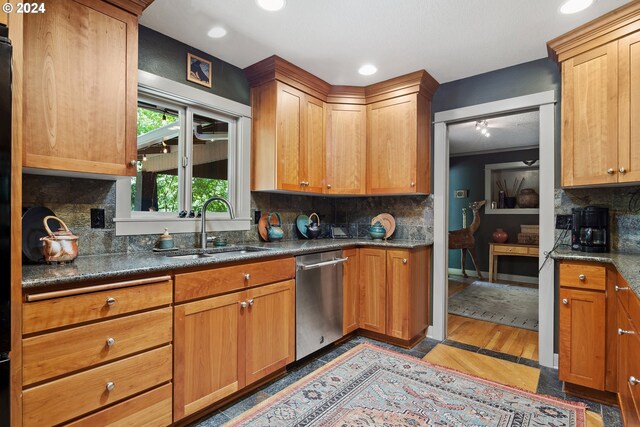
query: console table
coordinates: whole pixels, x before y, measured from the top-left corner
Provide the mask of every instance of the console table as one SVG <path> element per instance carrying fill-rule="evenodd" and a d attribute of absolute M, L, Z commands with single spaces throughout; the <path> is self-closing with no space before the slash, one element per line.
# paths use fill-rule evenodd
<path fill-rule="evenodd" d="M 498 261 L 498 256 L 512 256 L 539 257 L 539 250 L 538 245 L 529 245 L 510 243 L 490 243 L 489 278 L 489 282 L 494 282 L 494 276 L 497 277 Z"/>

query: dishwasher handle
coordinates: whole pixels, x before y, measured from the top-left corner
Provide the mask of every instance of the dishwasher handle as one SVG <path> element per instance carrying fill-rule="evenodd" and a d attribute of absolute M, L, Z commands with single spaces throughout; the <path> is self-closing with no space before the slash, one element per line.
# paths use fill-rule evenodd
<path fill-rule="evenodd" d="M 320 262 L 319 263 L 304 265 L 306 264 L 298 264 L 298 269 L 304 271 L 319 268 L 330 266 L 332 266 L 346 262 L 350 258 L 346 257 L 344 258 L 336 258 L 330 261 Z"/>

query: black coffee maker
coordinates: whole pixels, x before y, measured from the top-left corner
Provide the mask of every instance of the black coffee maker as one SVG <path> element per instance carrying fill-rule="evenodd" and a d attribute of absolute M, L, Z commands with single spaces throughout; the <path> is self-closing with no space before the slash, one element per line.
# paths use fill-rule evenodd
<path fill-rule="evenodd" d="M 592 206 L 584 208 L 572 208 L 572 229 L 571 246 L 573 250 L 577 250 L 585 252 L 609 252 L 609 221 L 608 208 Z"/>

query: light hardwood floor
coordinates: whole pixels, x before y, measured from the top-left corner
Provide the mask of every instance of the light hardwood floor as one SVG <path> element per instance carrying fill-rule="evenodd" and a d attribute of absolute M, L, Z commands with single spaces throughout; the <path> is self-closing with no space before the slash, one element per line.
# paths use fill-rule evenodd
<path fill-rule="evenodd" d="M 536 393 L 540 372 L 539 368 L 530 367 L 453 347 L 439 344 L 422 359 L 437 365 L 446 367 L 505 385 L 516 387 Z M 602 416 L 590 411 L 586 411 L 587 418 L 586 427 L 604 427 Z"/>

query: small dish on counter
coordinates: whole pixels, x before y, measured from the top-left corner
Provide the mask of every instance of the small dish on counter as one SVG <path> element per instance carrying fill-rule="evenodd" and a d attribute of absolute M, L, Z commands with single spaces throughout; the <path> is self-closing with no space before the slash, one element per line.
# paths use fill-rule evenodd
<path fill-rule="evenodd" d="M 395 232 L 396 227 L 396 223 L 394 217 L 390 214 L 386 213 L 382 213 L 372 218 L 370 225 L 374 226 L 376 222 L 380 222 L 386 231 L 384 238 L 385 240 L 389 239 L 391 235 Z"/>

